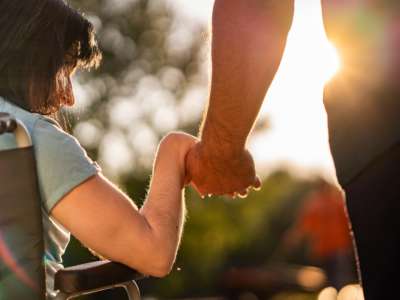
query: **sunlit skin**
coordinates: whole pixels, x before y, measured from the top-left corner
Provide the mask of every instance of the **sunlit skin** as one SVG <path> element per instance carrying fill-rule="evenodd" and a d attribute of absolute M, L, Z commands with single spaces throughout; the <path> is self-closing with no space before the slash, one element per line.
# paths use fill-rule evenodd
<path fill-rule="evenodd" d="M 269 2 L 261 1 L 215 1 L 213 17 L 212 48 L 212 76 L 210 96 L 210 103 L 202 131 L 202 141 L 189 154 L 187 162 L 188 170 L 195 188 L 202 194 L 233 194 L 237 192 L 242 195 L 246 195 L 249 187 L 254 186 L 259 187 L 259 180 L 255 173 L 254 163 L 246 148 L 247 137 L 252 128 L 264 98 L 267 88 L 272 81 L 277 70 L 286 42 L 286 36 L 290 28 L 292 15 L 294 10 L 292 1 Z M 258 38 L 254 40 L 253 35 L 256 30 Z M 274 30 L 266 31 L 266 27 Z"/>

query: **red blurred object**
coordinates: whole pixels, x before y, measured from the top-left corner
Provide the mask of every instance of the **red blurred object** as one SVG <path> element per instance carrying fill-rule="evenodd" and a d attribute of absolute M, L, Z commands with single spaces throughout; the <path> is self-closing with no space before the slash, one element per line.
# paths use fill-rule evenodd
<path fill-rule="evenodd" d="M 316 258 L 322 258 L 329 257 L 338 253 L 351 252 L 352 244 L 348 222 L 345 211 L 344 199 L 341 193 L 334 187 L 324 183 L 323 187 L 309 197 L 306 201 L 300 212 L 297 224 L 297 228 L 298 234 L 307 238 L 310 242 L 311 254 Z"/>

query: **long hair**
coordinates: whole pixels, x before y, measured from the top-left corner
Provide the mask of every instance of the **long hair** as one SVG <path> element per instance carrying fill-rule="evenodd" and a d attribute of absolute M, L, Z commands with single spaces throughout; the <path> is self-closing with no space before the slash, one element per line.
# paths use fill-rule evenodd
<path fill-rule="evenodd" d="M 0 0 L 0 95 L 19 106 L 29 111 L 46 115 L 55 113 L 65 104 L 73 103 L 74 99 L 70 78 L 71 71 L 76 67 L 88 69 L 99 65 L 102 56 L 96 41 L 93 25 L 77 11 L 72 8 L 62 0 Z"/>

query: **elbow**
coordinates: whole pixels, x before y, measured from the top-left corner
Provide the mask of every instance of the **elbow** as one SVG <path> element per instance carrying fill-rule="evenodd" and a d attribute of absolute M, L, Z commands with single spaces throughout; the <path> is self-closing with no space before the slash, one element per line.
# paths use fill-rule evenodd
<path fill-rule="evenodd" d="M 141 272 L 149 276 L 160 278 L 162 278 L 168 276 L 171 272 L 172 271 L 175 260 L 175 255 L 166 254 L 160 253 L 154 253 L 154 255 L 150 255 L 148 260 L 143 265 L 140 269 Z"/>
<path fill-rule="evenodd" d="M 132 251 L 129 256 L 130 257 L 128 266 L 133 269 L 135 269 L 140 272 L 149 276 L 160 278 L 164 277 L 170 274 L 173 268 L 175 262 L 177 250 L 177 246 L 169 241 L 165 242 L 165 241 L 156 240 L 152 238 L 147 239 L 143 239 L 142 244 L 140 248 L 136 250 L 134 255 L 132 255 Z"/>
<path fill-rule="evenodd" d="M 158 247 L 152 248 L 155 250 L 151 265 L 152 267 L 151 273 L 149 275 L 160 278 L 165 277 L 170 274 L 173 268 L 176 258 L 176 251 L 177 253 L 176 247 L 172 247 L 172 245 L 158 245 Z"/>
<path fill-rule="evenodd" d="M 128 266 L 142 273 L 154 277 L 161 278 L 170 274 L 173 268 L 175 261 L 179 243 L 177 238 L 172 235 L 161 233 L 152 229 L 149 225 L 140 239 L 140 244 L 137 243 L 137 239 L 132 239 L 132 247 L 127 247 L 124 249 L 130 249 L 127 257 L 129 257 L 129 262 Z M 133 253 L 131 249 L 135 249 Z"/>
<path fill-rule="evenodd" d="M 147 274 L 153 277 L 162 278 L 168 276 L 171 272 L 173 268 L 174 262 L 174 260 L 166 260 L 162 262 L 159 262 L 156 266 L 155 264 Z"/>

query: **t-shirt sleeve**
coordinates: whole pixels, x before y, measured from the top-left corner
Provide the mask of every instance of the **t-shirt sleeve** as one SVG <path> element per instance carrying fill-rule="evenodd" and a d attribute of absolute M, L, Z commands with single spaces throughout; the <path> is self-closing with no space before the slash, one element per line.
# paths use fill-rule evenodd
<path fill-rule="evenodd" d="M 33 134 L 33 139 L 40 192 L 43 204 L 47 212 L 50 212 L 52 209 L 61 199 L 75 188 L 98 173 L 100 169 L 97 164 L 88 157 L 86 152 L 75 138 L 65 132 L 53 121 L 45 119 L 38 119 L 34 127 Z"/>

